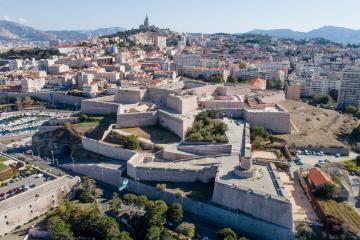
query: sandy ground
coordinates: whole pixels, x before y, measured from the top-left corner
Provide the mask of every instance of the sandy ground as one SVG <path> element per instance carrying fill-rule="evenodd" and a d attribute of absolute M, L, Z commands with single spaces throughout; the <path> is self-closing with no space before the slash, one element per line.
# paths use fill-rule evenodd
<path fill-rule="evenodd" d="M 276 155 L 272 152 L 266 151 L 253 151 L 252 154 L 252 158 L 258 158 L 273 159 L 277 159 Z"/>
<path fill-rule="evenodd" d="M 341 135 L 345 135 L 351 132 L 354 127 L 360 122 L 357 119 L 345 114 L 341 114 L 335 111 L 318 108 L 309 105 L 298 101 L 287 100 L 279 103 L 291 113 L 291 118 L 293 125 L 293 134 L 281 135 L 279 137 L 285 140 L 290 144 L 294 144 L 298 146 L 308 146 L 310 145 L 314 147 L 325 146 L 343 146 L 343 144 L 337 140 L 337 136 Z"/>
<path fill-rule="evenodd" d="M 319 222 L 319 220 L 317 216 L 312 207 L 299 183 L 291 180 L 287 173 L 278 171 L 280 172 L 279 173 L 280 178 L 284 185 L 285 189 L 288 194 L 290 199 L 289 199 L 292 204 L 293 217 L 293 221 L 302 221 Z"/>

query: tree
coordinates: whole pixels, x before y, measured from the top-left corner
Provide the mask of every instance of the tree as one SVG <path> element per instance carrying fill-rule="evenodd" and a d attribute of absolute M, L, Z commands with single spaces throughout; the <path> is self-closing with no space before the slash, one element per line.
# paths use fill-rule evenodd
<path fill-rule="evenodd" d="M 210 81 L 217 83 L 221 83 L 224 82 L 224 79 L 222 75 L 220 74 L 215 74 L 211 76 Z"/>
<path fill-rule="evenodd" d="M 336 89 L 332 89 L 329 91 L 329 95 L 330 95 L 332 99 L 336 101 L 338 97 L 338 90 Z"/>
<path fill-rule="evenodd" d="M 173 236 L 173 235 L 168 229 L 164 228 L 161 233 L 160 240 L 175 240 L 180 239 L 178 238 L 175 236 Z"/>
<path fill-rule="evenodd" d="M 132 238 L 131 238 L 129 233 L 124 231 L 122 231 L 119 236 L 118 239 L 119 240 L 132 240 Z"/>
<path fill-rule="evenodd" d="M 297 240 L 310 240 L 312 236 L 313 231 L 312 230 L 312 229 L 309 225 L 305 224 L 301 224 L 296 228 L 296 232 L 295 236 Z"/>
<path fill-rule="evenodd" d="M 158 240 L 160 239 L 161 231 L 159 227 L 155 226 L 151 226 L 147 231 L 145 238 L 147 240 Z"/>
<path fill-rule="evenodd" d="M 71 230 L 71 226 L 63 221 L 59 216 L 53 216 L 49 218 L 47 225 L 50 236 L 50 239 L 55 240 L 70 240 L 75 239 Z"/>
<path fill-rule="evenodd" d="M 162 227 L 165 222 L 165 215 L 168 208 L 167 204 L 161 200 L 155 200 L 157 201 L 150 202 L 146 207 L 146 212 L 144 216 L 145 218 L 146 224 L 148 227 L 153 226 Z"/>
<path fill-rule="evenodd" d="M 183 218 L 183 209 L 181 204 L 177 203 L 173 203 L 168 209 L 166 213 L 168 221 L 169 220 L 175 222 L 180 222 Z"/>
<path fill-rule="evenodd" d="M 118 214 L 121 208 L 121 201 L 117 193 L 115 192 L 114 191 L 111 201 L 110 199 L 110 203 L 109 205 L 110 209 L 113 213 Z"/>
<path fill-rule="evenodd" d="M 221 229 L 221 230 L 217 232 L 216 236 L 217 240 L 237 240 L 237 234 L 230 228 L 225 228 Z"/>
<path fill-rule="evenodd" d="M 357 156 L 355 160 L 356 165 L 359 166 L 360 166 L 360 156 Z"/>
<path fill-rule="evenodd" d="M 193 238 L 195 235 L 195 225 L 190 223 L 184 222 L 182 223 L 177 227 L 175 231 L 178 233 L 190 238 Z"/>
<path fill-rule="evenodd" d="M 338 193 L 339 193 L 339 188 L 334 184 L 330 182 L 328 182 L 321 186 L 316 189 L 315 189 L 314 193 L 316 197 L 323 199 L 334 199 L 336 198 Z"/>
<path fill-rule="evenodd" d="M 237 82 L 237 78 L 235 76 L 231 75 L 230 74 L 227 80 L 227 82 L 232 83 L 236 83 Z"/>
<path fill-rule="evenodd" d="M 360 142 L 360 125 L 359 125 L 353 129 L 349 137 L 350 142 L 354 143 L 359 142 Z"/>
<path fill-rule="evenodd" d="M 82 179 L 82 188 L 80 189 L 79 198 L 80 202 L 85 203 L 90 203 L 94 201 L 98 195 L 96 189 L 96 181 L 90 177 L 84 176 Z"/>
<path fill-rule="evenodd" d="M 331 96 L 327 95 L 316 95 L 313 99 L 313 103 L 316 104 L 328 104 L 332 103 L 333 99 L 332 100 Z"/>
<path fill-rule="evenodd" d="M 350 106 L 352 105 L 348 106 L 345 108 L 345 112 L 349 114 L 355 114 L 357 112 L 357 108 L 354 106 Z"/>
<path fill-rule="evenodd" d="M 81 122 L 85 122 L 89 121 L 89 116 L 85 114 L 81 114 L 79 119 Z"/>
<path fill-rule="evenodd" d="M 239 62 L 239 68 L 242 69 L 246 69 L 247 68 L 247 64 L 245 62 L 241 62 L 240 64 Z"/>

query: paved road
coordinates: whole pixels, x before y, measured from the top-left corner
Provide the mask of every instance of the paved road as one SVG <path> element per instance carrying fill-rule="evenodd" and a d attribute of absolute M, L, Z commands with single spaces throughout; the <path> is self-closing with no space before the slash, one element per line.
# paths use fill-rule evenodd
<path fill-rule="evenodd" d="M 45 176 L 39 177 L 35 174 L 34 174 L 21 180 L 15 181 L 12 183 L 10 183 L 6 186 L 0 188 L 0 193 L 4 193 L 8 192 L 8 191 L 21 186 L 23 185 L 30 186 L 34 183 L 36 187 L 37 186 L 44 184 L 47 180 L 47 178 Z"/>

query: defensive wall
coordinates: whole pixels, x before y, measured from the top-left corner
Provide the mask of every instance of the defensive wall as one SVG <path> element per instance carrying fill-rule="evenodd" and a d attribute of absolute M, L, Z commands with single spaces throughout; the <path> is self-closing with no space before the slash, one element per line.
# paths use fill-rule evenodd
<path fill-rule="evenodd" d="M 116 114 L 120 105 L 120 104 L 111 101 L 110 102 L 108 97 L 100 97 L 102 98 L 98 98 L 83 100 L 81 106 L 81 112 L 84 114 Z"/>
<path fill-rule="evenodd" d="M 182 139 L 184 139 L 188 130 L 192 125 L 195 119 L 195 116 L 191 114 L 187 116 L 178 116 L 174 115 L 162 110 L 158 110 L 159 116 L 159 121 L 162 126 L 169 129 Z"/>
<path fill-rule="evenodd" d="M 168 95 L 175 92 L 175 91 L 170 89 L 154 88 L 148 88 L 147 90 L 147 94 L 146 96 L 148 100 L 154 103 L 156 103 L 160 105 L 165 106 L 167 105 L 167 101 Z"/>
<path fill-rule="evenodd" d="M 1 94 L 0 96 L 3 98 L 13 99 L 30 97 L 41 101 L 48 102 L 53 104 L 68 105 L 80 107 L 81 105 L 81 101 L 86 99 L 87 98 L 81 97 L 68 95 L 60 94 L 62 93 L 44 92 L 31 92 L 29 93 L 11 93 Z"/>
<path fill-rule="evenodd" d="M 141 181 L 153 181 L 162 182 L 160 181 L 169 182 L 195 182 L 199 181 L 205 183 L 209 182 L 216 174 L 218 166 L 208 166 L 201 169 L 191 169 L 191 167 L 187 167 L 182 169 L 178 169 L 155 167 L 150 168 L 138 166 L 136 165 L 142 163 L 142 161 L 147 161 L 147 157 L 140 157 L 138 158 L 134 158 L 127 162 L 127 173 L 131 178 L 136 179 L 141 179 Z M 148 161 L 152 161 L 152 159 Z"/>
<path fill-rule="evenodd" d="M 65 198 L 71 198 L 73 194 L 73 188 L 77 186 L 80 182 L 80 178 L 76 177 L 64 176 L 51 181 L 22 193 L 7 199 L 0 202 L 0 236 L 1 236 L 12 231 L 17 227 L 23 225 L 31 220 L 44 214 L 51 208 L 55 207 Z"/>
<path fill-rule="evenodd" d="M 195 95 L 191 95 L 179 96 L 171 94 L 167 96 L 167 102 L 166 106 L 170 109 L 175 111 L 177 113 L 184 114 L 189 112 L 194 111 L 198 109 L 198 100 L 197 102 L 198 97 Z"/>
<path fill-rule="evenodd" d="M 159 199 L 164 200 L 167 204 L 171 204 L 177 202 L 183 205 L 184 210 L 209 220 L 223 227 L 229 227 L 237 231 L 246 233 L 254 239 L 258 239 L 271 240 L 275 239 L 282 240 L 289 240 L 294 239 L 294 234 L 291 227 L 291 229 L 256 218 L 240 211 L 231 211 L 215 205 L 208 203 L 196 201 L 189 198 L 183 197 L 167 192 L 161 192 L 156 190 L 156 188 L 130 179 L 128 181 L 128 188 L 130 191 L 140 195 L 144 195 L 152 199 Z M 281 211 L 281 208 L 276 211 Z"/>
<path fill-rule="evenodd" d="M 243 232 L 256 239 L 273 240 L 274 238 L 280 240 L 289 240 L 294 239 L 294 233 L 291 229 L 266 221 L 251 216 L 251 215 L 238 211 L 234 211 L 215 205 L 208 203 L 196 201 L 189 198 L 183 197 L 167 192 L 159 192 L 156 188 L 128 178 L 122 178 L 120 169 L 114 168 L 105 168 L 101 166 L 92 165 L 84 166 L 84 164 L 77 165 L 76 163 L 73 169 L 71 164 L 67 164 L 66 168 L 71 169 L 82 174 L 90 176 L 95 179 L 117 187 L 121 186 L 125 179 L 128 183 L 127 188 L 129 191 L 140 195 L 144 195 L 152 199 L 159 199 L 164 200 L 167 204 L 171 204 L 175 202 L 180 203 L 183 205 L 184 210 L 208 220 L 216 223 L 221 227 L 230 227 L 239 232 Z M 278 209 L 277 212 L 282 211 Z"/>
<path fill-rule="evenodd" d="M 233 211 L 241 211 L 256 217 L 265 221 L 276 223 L 281 226 L 289 229 L 293 229 L 292 216 L 292 208 L 291 203 L 275 196 L 262 193 L 258 191 L 238 186 L 231 186 L 215 181 L 215 185 L 212 200 L 213 202 L 222 206 L 226 206 Z"/>
<path fill-rule="evenodd" d="M 250 123 L 251 126 L 262 126 L 267 129 L 271 130 L 272 132 L 280 134 L 291 133 L 290 113 L 281 107 L 282 106 L 277 105 L 276 107 L 279 111 L 265 111 L 261 109 L 260 110 L 254 109 L 245 109 L 243 119 Z"/>
<path fill-rule="evenodd" d="M 117 103 L 121 103 L 128 104 L 137 103 L 142 101 L 145 99 L 147 90 L 141 89 L 134 89 L 129 88 L 125 89 L 120 89 L 117 91 L 116 92 L 114 101 Z"/>
<path fill-rule="evenodd" d="M 210 109 L 214 110 L 219 109 L 219 110 L 224 109 L 243 109 L 244 107 L 244 102 L 240 101 L 226 100 L 209 100 L 211 101 L 200 100 L 199 103 L 200 107 L 206 109 Z"/>
<path fill-rule="evenodd" d="M 138 127 L 151 126 L 156 124 L 158 120 L 158 112 L 156 111 L 151 111 L 147 112 L 131 113 L 118 114 L 117 117 L 117 123 L 116 127 L 119 128 L 125 128 Z"/>
<path fill-rule="evenodd" d="M 135 155 L 137 154 L 135 153 L 122 147 L 117 146 L 113 144 L 108 143 L 101 141 L 99 141 L 85 137 L 82 137 L 82 144 L 83 148 L 89 151 L 105 156 L 109 158 L 123 161 L 127 161 L 128 160 Z"/>

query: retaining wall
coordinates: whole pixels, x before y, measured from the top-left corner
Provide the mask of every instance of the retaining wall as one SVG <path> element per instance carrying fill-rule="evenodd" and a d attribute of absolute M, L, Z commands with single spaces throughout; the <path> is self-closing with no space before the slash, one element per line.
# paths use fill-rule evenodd
<path fill-rule="evenodd" d="M 72 178 L 67 175 L 44 184 L 28 191 L 12 197 L 1 202 L 0 205 L 0 237 L 12 231 L 19 226 L 23 225 L 29 221 L 46 213 L 52 207 L 56 207 L 61 202 L 63 198 L 72 198 L 72 189 L 80 183 L 80 178 L 76 177 Z"/>
<path fill-rule="evenodd" d="M 231 144 L 200 144 L 202 145 L 197 144 L 195 145 L 179 145 L 178 148 L 181 152 L 182 151 L 189 153 L 203 155 L 208 155 L 227 154 L 231 154 L 232 146 Z"/>
<path fill-rule="evenodd" d="M 129 150 L 112 144 L 101 141 L 94 140 L 89 138 L 83 137 L 82 140 L 82 146 L 87 150 L 107 157 L 110 158 L 123 161 L 127 161 L 128 160 L 136 154 L 136 153 L 133 152 Z"/>

